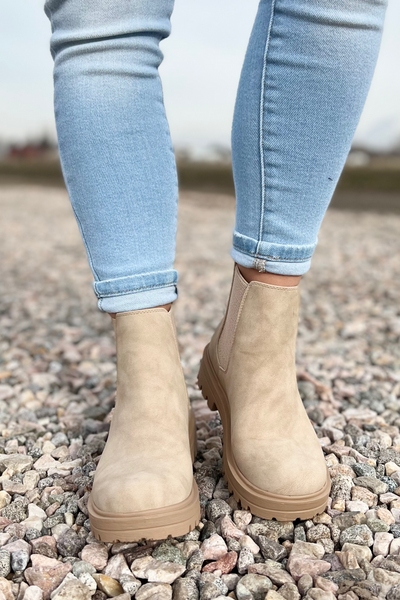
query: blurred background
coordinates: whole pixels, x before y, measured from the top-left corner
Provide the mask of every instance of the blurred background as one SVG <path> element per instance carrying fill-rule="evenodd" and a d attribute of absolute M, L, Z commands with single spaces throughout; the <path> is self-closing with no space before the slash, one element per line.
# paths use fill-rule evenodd
<path fill-rule="evenodd" d="M 230 149 L 230 132 L 236 89 L 248 39 L 257 7 L 257 0 L 204 0 L 200 3 L 190 0 L 176 0 L 172 23 L 172 36 L 161 44 L 166 59 L 161 68 L 167 112 L 178 163 L 181 189 L 215 192 L 233 195 Z M 43 0 L 2 0 L 0 7 L 0 183 L 31 182 L 63 186 L 58 158 L 53 108 L 52 71 L 53 65 L 49 50 L 50 26 L 43 10 Z M 399 211 L 400 207 L 400 80 L 398 76 L 400 3 L 390 0 L 379 60 L 363 115 L 354 139 L 353 147 L 333 202 L 332 207 Z"/>

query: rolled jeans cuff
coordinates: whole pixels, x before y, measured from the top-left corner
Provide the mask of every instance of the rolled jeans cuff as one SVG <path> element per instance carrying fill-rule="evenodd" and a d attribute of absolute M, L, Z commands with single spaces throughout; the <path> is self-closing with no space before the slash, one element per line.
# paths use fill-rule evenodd
<path fill-rule="evenodd" d="M 261 272 L 269 272 L 284 275 L 293 275 L 297 276 L 305 274 L 310 268 L 311 264 L 311 259 L 317 243 L 310 245 L 285 245 L 261 241 L 245 236 L 235 231 L 233 235 L 233 244 L 231 255 L 234 261 L 240 265 L 249 268 L 254 268 Z"/>
<path fill-rule="evenodd" d="M 151 308 L 171 303 L 177 299 L 177 285 L 178 276 L 177 271 L 173 270 L 146 273 L 107 280 L 102 280 L 93 282 L 93 288 L 98 300 L 98 306 L 101 311 L 110 313 L 123 312 L 140 309 Z"/>

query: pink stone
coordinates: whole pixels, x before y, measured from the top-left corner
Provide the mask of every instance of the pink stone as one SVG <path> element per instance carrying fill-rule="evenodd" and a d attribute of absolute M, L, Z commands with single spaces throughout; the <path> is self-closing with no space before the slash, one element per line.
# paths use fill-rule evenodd
<path fill-rule="evenodd" d="M 222 535 L 225 539 L 232 538 L 238 540 L 245 535 L 245 532 L 236 527 L 236 526 L 232 520 L 229 516 L 225 515 L 221 521 L 221 531 Z"/>
<path fill-rule="evenodd" d="M 368 507 L 376 506 L 378 501 L 378 496 L 374 494 L 369 490 L 365 488 L 358 486 L 354 486 L 351 491 L 352 500 L 360 500 L 368 505 Z"/>
<path fill-rule="evenodd" d="M 57 461 L 52 457 L 48 454 L 44 454 L 33 464 L 33 468 L 38 471 L 46 471 L 50 468 L 58 464 L 58 461 Z"/>
<path fill-rule="evenodd" d="M 377 514 L 378 519 L 382 520 L 384 522 L 389 525 L 395 523 L 395 519 L 392 514 L 388 509 L 381 507 L 379 507 L 376 512 Z"/>
<path fill-rule="evenodd" d="M 25 541 L 21 539 L 9 543 L 4 546 L 3 548 L 7 550 L 11 553 L 14 552 L 23 551 L 30 555 L 31 551 L 31 548 L 29 544 Z"/>
<path fill-rule="evenodd" d="M 382 504 L 389 504 L 393 501 L 395 501 L 399 500 L 399 497 L 395 494 L 391 492 L 387 492 L 383 494 L 380 494 L 379 499 Z"/>
<path fill-rule="evenodd" d="M 12 521 L 4 517 L 0 517 L 0 530 L 2 530 L 6 527 L 12 523 Z"/>
<path fill-rule="evenodd" d="M 12 592 L 12 582 L 3 577 L 0 577 L 0 592 L 1 596 L 0 597 L 5 600 L 14 600 L 14 596 Z"/>
<path fill-rule="evenodd" d="M 125 555 L 121 553 L 113 556 L 111 558 L 108 562 L 104 570 L 104 574 L 110 577 L 118 580 L 122 574 L 132 574 L 126 562 Z"/>
<path fill-rule="evenodd" d="M 81 559 L 89 563 L 99 571 L 100 571 L 106 567 L 108 559 L 108 551 L 106 547 L 101 544 L 96 543 L 92 543 L 87 545 L 82 549 L 81 555 Z"/>
<path fill-rule="evenodd" d="M 340 441 L 326 447 L 325 446 L 325 450 L 330 453 L 334 453 L 336 456 L 340 458 L 342 456 L 349 455 L 351 448 L 344 445 L 340 444 Z"/>
<path fill-rule="evenodd" d="M 228 550 L 225 542 L 221 536 L 217 534 L 214 534 L 202 542 L 201 550 L 203 554 L 205 560 L 217 560 L 226 554 Z"/>
<path fill-rule="evenodd" d="M 204 572 L 213 572 L 219 570 L 223 574 L 228 574 L 233 570 L 236 565 L 238 556 L 235 551 L 231 551 L 221 557 L 218 561 L 211 563 L 207 564 L 203 569 Z"/>
<path fill-rule="evenodd" d="M 339 586 L 334 582 L 319 576 L 317 576 L 314 581 L 314 585 L 319 588 L 325 591 L 335 594 L 339 588 Z"/>
<path fill-rule="evenodd" d="M 61 563 L 56 559 L 52 558 L 39 554 L 32 554 L 31 557 L 31 562 L 33 567 L 43 567 L 52 568 L 56 567 Z M 69 563 L 64 563 L 67 564 Z"/>
<path fill-rule="evenodd" d="M 58 587 L 68 573 L 72 571 L 72 566 L 68 563 L 62 563 L 53 559 L 50 559 L 41 555 L 32 555 L 31 560 L 34 556 L 49 561 L 53 561 L 57 564 L 53 567 L 44 565 L 40 566 L 33 566 L 26 569 L 24 574 L 26 580 L 30 585 L 34 585 L 43 590 L 43 600 L 49 600 L 51 592 Z"/>
<path fill-rule="evenodd" d="M 327 561 L 315 559 L 305 555 L 291 554 L 288 560 L 287 567 L 291 575 L 296 581 L 303 575 L 308 574 L 312 576 L 313 578 L 326 572 L 331 569 L 331 564 Z"/>
<path fill-rule="evenodd" d="M 259 547 L 250 536 L 246 535 L 245 535 L 240 538 L 239 543 L 242 549 L 244 547 L 248 547 L 254 556 L 260 552 L 260 548 Z"/>
<path fill-rule="evenodd" d="M 308 598 L 310 598 L 313 600 L 336 600 L 336 597 L 332 592 L 323 590 L 319 588 L 315 587 L 309 590 L 307 594 Z"/>
<path fill-rule="evenodd" d="M 31 546 L 34 550 L 38 548 L 44 544 L 49 545 L 50 549 L 57 553 L 56 541 L 54 537 L 52 536 L 43 536 L 38 538 L 37 538 L 30 541 Z"/>

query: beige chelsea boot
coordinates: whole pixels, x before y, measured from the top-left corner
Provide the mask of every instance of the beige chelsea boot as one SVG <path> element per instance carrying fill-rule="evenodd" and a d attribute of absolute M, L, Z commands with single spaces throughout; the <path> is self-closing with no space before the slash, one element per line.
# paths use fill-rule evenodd
<path fill-rule="evenodd" d="M 330 491 L 330 479 L 319 442 L 303 405 L 297 388 L 295 354 L 299 308 L 299 291 L 297 287 L 280 287 L 254 281 L 248 284 L 235 264 L 232 286 L 226 314 L 204 352 L 199 374 L 199 384 L 211 410 L 219 410 L 224 430 L 224 471 L 230 489 L 243 508 L 250 509 L 254 515 L 268 519 L 275 518 L 282 521 L 311 518 L 325 509 Z"/>
<path fill-rule="evenodd" d="M 199 495 L 192 471 L 192 464 L 196 450 L 196 434 L 194 418 L 189 406 L 189 402 L 179 355 L 175 329 L 172 314 L 162 307 L 116 314 L 114 321 L 117 352 L 117 397 L 107 443 L 96 470 L 92 492 L 89 499 L 88 507 L 92 533 L 97 539 L 106 542 L 158 539 L 186 534 L 198 524 L 200 517 Z"/>

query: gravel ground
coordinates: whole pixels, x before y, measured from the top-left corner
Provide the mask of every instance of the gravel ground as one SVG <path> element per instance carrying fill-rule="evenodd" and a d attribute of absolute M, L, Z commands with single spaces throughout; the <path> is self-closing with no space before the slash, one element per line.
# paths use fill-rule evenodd
<path fill-rule="evenodd" d="M 228 491 L 221 474 L 222 430 L 218 414 L 209 412 L 195 384 L 200 354 L 223 313 L 231 279 L 230 238 L 234 220 L 232 199 L 191 193 L 181 201 L 177 265 L 180 272 L 180 298 L 176 308 L 183 364 L 198 423 L 199 451 L 194 469 L 200 491 L 203 518 L 200 527 L 183 538 L 142 544 L 101 544 L 91 536 L 86 505 L 94 471 L 106 439 L 115 393 L 115 355 L 109 317 L 97 311 L 84 249 L 64 190 L 23 186 L 0 188 L 0 211 L 3 227 L 0 243 L 0 485 L 0 599 L 103 600 L 107 597 L 149 599 L 205 600 L 227 596 L 241 600 L 298 600 L 301 596 L 309 600 L 400 599 L 400 312 L 400 216 L 330 211 L 326 217 L 312 269 L 301 284 L 303 301 L 298 346 L 299 389 L 322 445 L 333 481 L 330 503 L 325 513 L 310 521 L 289 523 L 262 520 L 241 509 Z"/>

